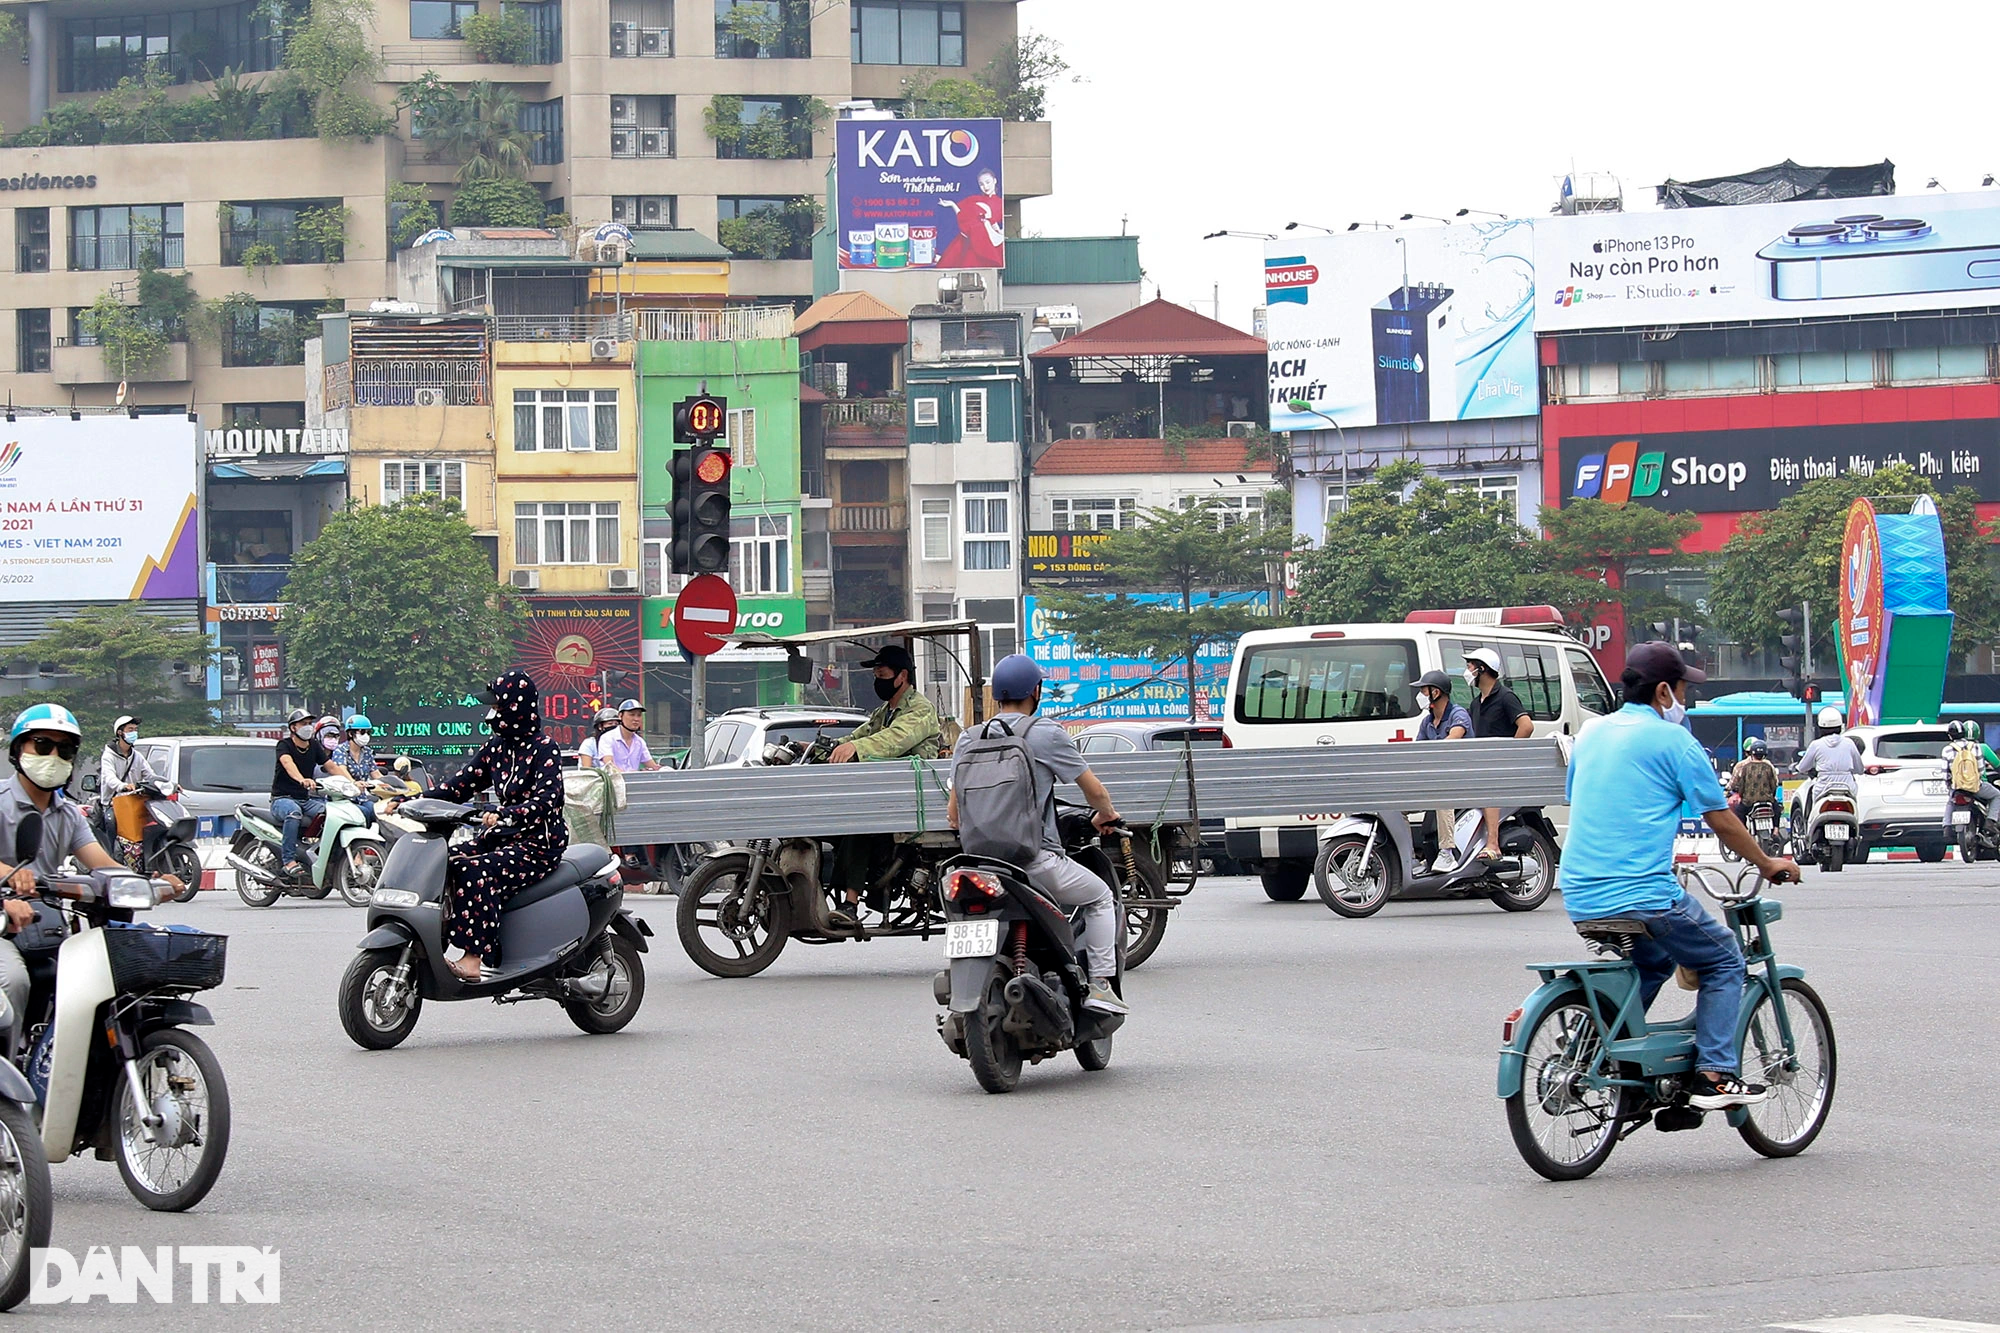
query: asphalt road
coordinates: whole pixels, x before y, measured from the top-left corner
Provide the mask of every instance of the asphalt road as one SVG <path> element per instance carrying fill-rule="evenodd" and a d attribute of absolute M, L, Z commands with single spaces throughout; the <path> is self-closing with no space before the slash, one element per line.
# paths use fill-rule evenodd
<path fill-rule="evenodd" d="M 1316 902 L 1270 904 L 1252 880 L 1207 880 L 1174 916 L 1163 947 L 1128 987 L 1137 1007 L 1106 1072 L 1086 1075 L 1067 1057 L 1028 1070 L 1014 1095 L 988 1097 L 933 1033 L 935 941 L 792 947 L 763 977 L 719 981 L 693 969 L 674 942 L 670 899 L 630 899 L 656 929 L 645 1010 L 621 1036 L 585 1037 L 552 1005 L 433 1004 L 400 1050 L 363 1053 L 340 1032 L 333 996 L 362 917 L 333 900 L 253 910 L 220 892 L 160 913 L 231 933 L 229 985 L 210 996 L 235 1109 L 235 1139 L 221 1183 L 193 1214 L 149 1215 L 127 1197 L 113 1164 L 81 1159 L 56 1168 L 55 1243 L 80 1253 L 90 1245 L 248 1244 L 282 1249 L 282 1306 L 21 1307 L 34 1326 L 353 1328 L 1111 1328 L 1261 1325 L 1390 1330 L 1537 1329 L 1575 1325 L 1732 1330 L 1874 1311 L 2000 1322 L 2000 1190 L 1988 1117 L 2000 1094 L 1993 1025 L 2000 870 L 1949 865 L 1861 867 L 1785 889 L 1779 956 L 1804 967 L 1834 1013 L 1842 1067 L 1829 1128 L 1802 1158 L 1768 1163 L 1717 1124 L 1693 1134 L 1638 1133 L 1588 1182 L 1549 1185 L 1518 1160 L 1492 1089 L 1500 1020 L 1532 984 L 1523 963 L 1577 952 L 1558 904 L 1521 917 L 1481 903 L 1394 905 L 1367 922 L 1342 921 Z"/>

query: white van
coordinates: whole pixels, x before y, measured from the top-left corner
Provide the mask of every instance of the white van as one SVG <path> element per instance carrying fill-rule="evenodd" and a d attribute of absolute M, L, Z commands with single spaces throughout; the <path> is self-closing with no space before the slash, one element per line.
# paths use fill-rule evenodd
<path fill-rule="evenodd" d="M 1504 685 L 1513 691 L 1533 719 L 1534 735 L 1575 735 L 1590 718 L 1616 711 L 1618 700 L 1586 647 L 1561 632 L 1562 619 L 1551 606 L 1413 612 L 1405 623 L 1367 623 L 1303 626 L 1250 632 L 1239 641 L 1232 665 L 1223 729 L 1233 749 L 1292 748 L 1414 740 L 1421 715 L 1413 692 L 1423 674 L 1440 669 L 1452 680 L 1454 701 L 1470 707 L 1472 692 L 1462 676 L 1466 651 L 1489 646 L 1502 655 Z M 1225 833 L 1227 855 L 1256 869 L 1270 898 L 1287 901 L 1300 898 L 1308 885 L 1324 815 L 1231 820 Z"/>

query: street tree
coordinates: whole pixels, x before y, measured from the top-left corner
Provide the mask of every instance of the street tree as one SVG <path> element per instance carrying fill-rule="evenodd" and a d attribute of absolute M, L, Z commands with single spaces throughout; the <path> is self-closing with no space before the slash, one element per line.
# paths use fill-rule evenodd
<path fill-rule="evenodd" d="M 206 698 L 192 696 L 172 679 L 174 669 L 206 668 L 215 655 L 206 635 L 197 630 L 178 628 L 143 610 L 136 602 L 91 607 L 59 623 L 40 639 L 8 652 L 8 656 L 54 672 L 45 688 L 7 700 L 16 709 L 38 702 L 60 703 L 75 712 L 84 728 L 86 754 L 107 742 L 114 720 L 123 713 L 142 717 L 145 731 L 153 735 L 204 734 L 222 730 Z"/>
<path fill-rule="evenodd" d="M 1772 510 L 1747 516 L 1722 550 L 1710 602 L 1712 618 L 1728 638 L 1748 645 L 1775 649 L 1783 629 L 1776 612 L 1808 600 L 1813 604 L 1815 662 L 1831 666 L 1846 513 L 1854 499 L 1931 495 L 1937 500 L 1948 568 L 1948 594 L 1955 619 L 1951 651 L 1960 655 L 2000 635 L 2000 591 L 1988 562 L 1995 526 L 1978 519 L 1976 491 L 1961 487 L 1942 497 L 1931 483 L 1905 464 L 1866 474 L 1847 473 L 1806 483 Z"/>
<path fill-rule="evenodd" d="M 1507 504 L 1427 475 L 1419 464 L 1406 459 L 1380 468 L 1369 481 L 1350 488 L 1347 509 L 1329 517 L 1324 543 L 1301 556 L 1295 611 L 1312 621 L 1397 621 L 1415 609 L 1503 605 L 1520 602 L 1537 586 L 1541 567 L 1533 538 L 1516 520 Z"/>
<path fill-rule="evenodd" d="M 1245 600 L 1223 601 L 1220 597 L 1264 588 L 1264 562 L 1272 547 L 1261 526 L 1247 523 L 1224 524 L 1223 514 L 1210 505 L 1183 510 L 1150 509 L 1139 515 L 1137 527 L 1107 533 L 1096 554 L 1110 567 L 1112 594 L 1066 590 L 1049 593 L 1044 604 L 1059 629 L 1092 654 L 1149 659 L 1162 666 L 1181 659 L 1187 686 L 1189 719 L 1196 719 L 1198 660 L 1204 649 L 1232 646 L 1243 633 L 1270 624 L 1269 617 Z M 1160 600 L 1139 601 L 1128 595 L 1137 592 L 1167 594 Z"/>
<path fill-rule="evenodd" d="M 1666 591 L 1633 588 L 1630 577 L 1635 566 L 1686 562 L 1680 546 L 1700 528 L 1693 514 L 1669 512 L 1636 505 L 1612 505 L 1598 499 L 1581 499 L 1565 507 L 1543 506 L 1539 518 L 1546 539 L 1539 549 L 1545 573 L 1539 582 L 1541 597 L 1580 623 L 1602 602 L 1621 605 L 1628 626 L 1691 615 L 1692 608 Z"/>
<path fill-rule="evenodd" d="M 341 700 L 383 711 L 418 707 L 439 696 L 458 697 L 487 682 L 512 660 L 512 641 L 525 615 L 516 599 L 499 583 L 456 503 L 422 493 L 388 507 L 355 506 L 329 520 L 319 537 L 294 556 L 281 628 L 290 677 L 309 699 L 325 705 Z"/>

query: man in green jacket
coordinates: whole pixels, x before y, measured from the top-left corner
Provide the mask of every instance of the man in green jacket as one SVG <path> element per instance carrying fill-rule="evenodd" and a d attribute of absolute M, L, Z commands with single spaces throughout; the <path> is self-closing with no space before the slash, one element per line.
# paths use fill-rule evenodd
<path fill-rule="evenodd" d="M 914 688 L 915 663 L 908 649 L 892 642 L 862 664 L 873 669 L 875 694 L 884 702 L 828 756 L 832 763 L 910 758 L 935 759 L 940 753 L 942 734 L 937 710 L 925 695 Z M 857 835 L 841 840 L 836 855 L 836 874 L 845 894 L 846 910 L 831 913 L 831 923 L 840 929 L 859 930 L 862 894 L 871 882 L 877 865 L 888 858 L 893 848 L 892 835 Z"/>

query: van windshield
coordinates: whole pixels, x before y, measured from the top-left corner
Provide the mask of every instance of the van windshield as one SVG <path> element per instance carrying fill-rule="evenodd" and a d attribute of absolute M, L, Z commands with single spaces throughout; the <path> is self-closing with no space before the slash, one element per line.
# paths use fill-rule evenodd
<path fill-rule="evenodd" d="M 180 760 L 180 784 L 190 790 L 259 793 L 270 791 L 275 765 L 275 743 L 263 745 L 186 744 L 182 746 Z"/>
<path fill-rule="evenodd" d="M 1412 686 L 1418 674 L 1414 639 L 1368 640 L 1339 640 L 1260 645 L 1247 651 L 1234 708 L 1236 721 L 1251 724 L 1409 719 L 1417 713 Z"/>

